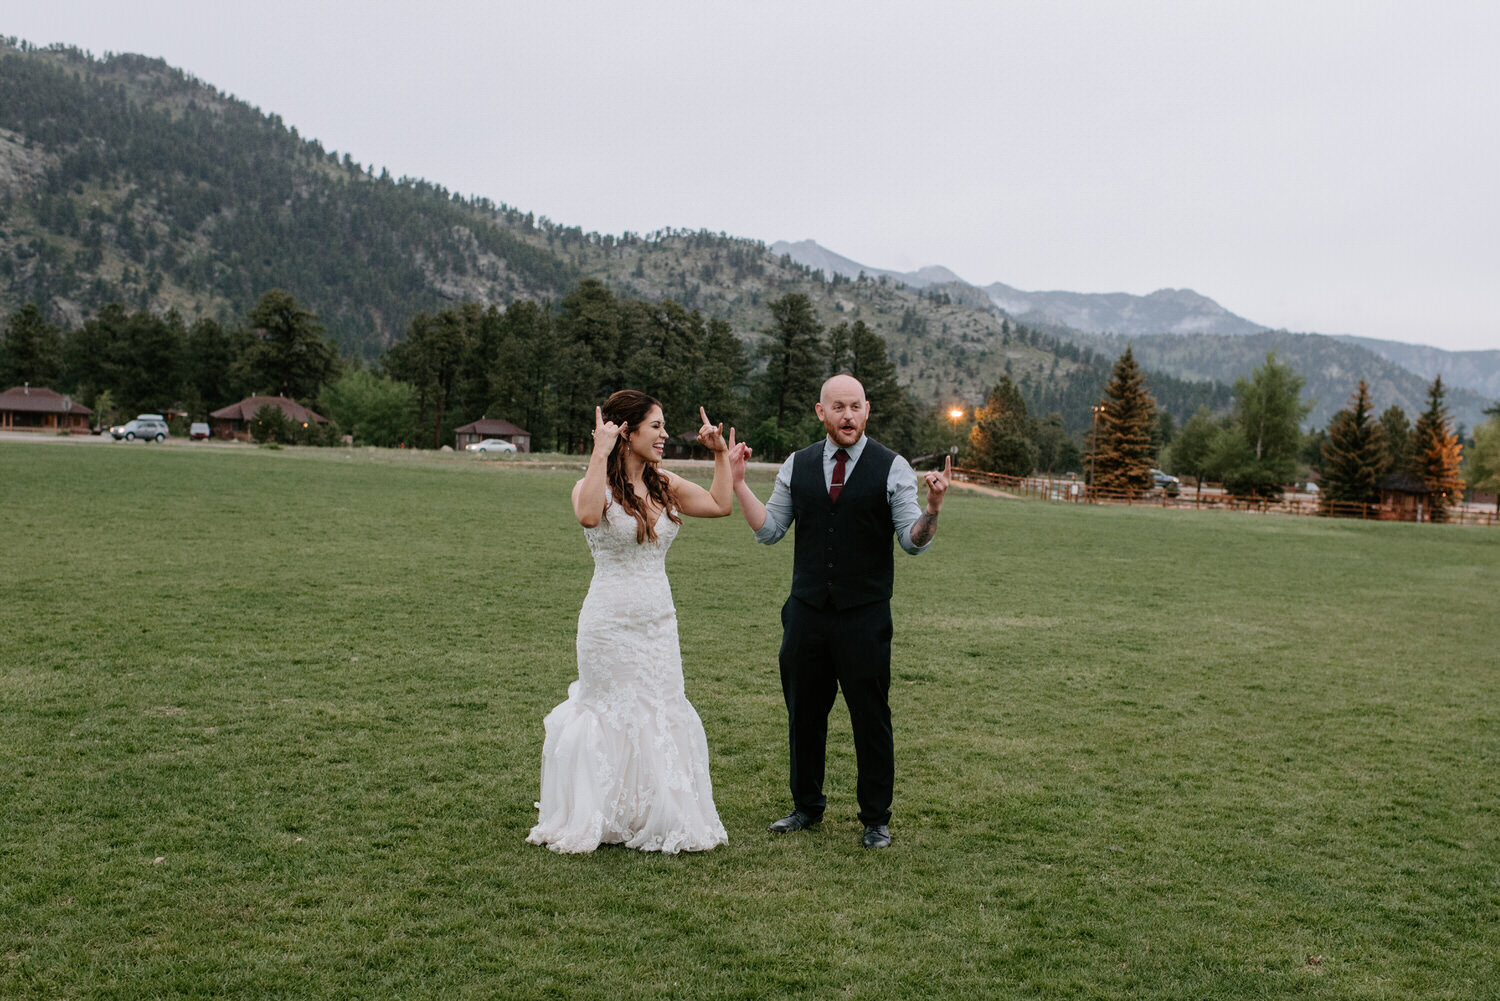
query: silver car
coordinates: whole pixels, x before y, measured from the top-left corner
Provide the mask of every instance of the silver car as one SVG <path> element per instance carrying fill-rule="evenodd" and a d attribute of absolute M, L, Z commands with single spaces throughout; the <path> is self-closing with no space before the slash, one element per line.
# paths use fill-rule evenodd
<path fill-rule="evenodd" d="M 466 451 L 482 453 L 490 452 L 513 453 L 519 451 L 514 443 L 501 439 L 490 438 L 465 446 Z"/>
<path fill-rule="evenodd" d="M 138 438 L 160 442 L 165 440 L 169 434 L 167 422 L 163 416 L 155 414 L 141 414 L 129 422 L 110 428 L 110 434 L 114 439 L 132 441 Z"/>

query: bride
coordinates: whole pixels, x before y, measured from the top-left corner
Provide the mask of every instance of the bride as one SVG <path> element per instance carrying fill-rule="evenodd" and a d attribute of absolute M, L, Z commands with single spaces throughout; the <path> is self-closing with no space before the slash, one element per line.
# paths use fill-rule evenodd
<path fill-rule="evenodd" d="M 590 852 L 603 843 L 669 853 L 709 849 L 728 840 L 713 801 L 705 733 L 700 718 L 685 697 L 676 616 L 663 560 L 684 516 L 721 517 L 732 513 L 731 448 L 735 442 L 732 428 L 727 442 L 703 410 L 699 440 L 714 453 L 714 478 L 708 490 L 659 467 L 667 434 L 660 403 L 641 392 L 623 389 L 597 408 L 593 451 L 585 474 L 572 491 L 573 507 L 594 559 L 595 572 L 579 616 L 577 642 L 578 680 L 569 685 L 568 698 L 545 718 L 539 820 L 526 839 L 560 853 Z"/>

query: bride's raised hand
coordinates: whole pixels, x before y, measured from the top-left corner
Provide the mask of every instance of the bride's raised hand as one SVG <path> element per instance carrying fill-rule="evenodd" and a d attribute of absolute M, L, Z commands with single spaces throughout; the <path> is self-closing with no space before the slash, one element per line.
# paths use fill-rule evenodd
<path fill-rule="evenodd" d="M 698 441 L 713 452 L 723 452 L 728 447 L 724 441 L 722 424 L 715 425 L 710 422 L 703 407 L 700 406 L 700 414 L 703 424 L 700 428 L 697 435 Z"/>
<path fill-rule="evenodd" d="M 602 407 L 596 406 L 596 425 L 593 433 L 594 447 L 594 454 L 608 455 L 614 448 L 616 442 L 627 426 L 627 422 L 616 423 L 604 420 L 602 413 Z"/>

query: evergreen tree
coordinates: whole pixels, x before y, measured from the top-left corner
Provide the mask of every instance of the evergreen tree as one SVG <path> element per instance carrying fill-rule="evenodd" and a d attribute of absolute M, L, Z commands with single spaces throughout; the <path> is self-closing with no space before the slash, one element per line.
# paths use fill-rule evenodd
<path fill-rule="evenodd" d="M 591 278 L 582 282 L 561 300 L 556 323 L 558 345 L 554 378 L 558 404 L 559 446 L 571 452 L 584 445 L 594 423 L 594 409 L 616 390 L 624 387 L 619 370 L 621 339 L 621 305 L 605 285 Z"/>
<path fill-rule="evenodd" d="M 856 320 L 849 328 L 849 350 L 846 368 L 830 368 L 830 374 L 846 371 L 860 381 L 865 390 L 870 409 L 868 433 L 879 441 L 903 453 L 916 443 L 917 407 L 906 390 L 898 383 L 896 366 L 889 356 L 886 342 L 862 320 Z"/>
<path fill-rule="evenodd" d="M 1431 521 L 1445 522 L 1449 508 L 1462 500 L 1464 483 L 1460 471 L 1462 449 L 1452 429 L 1448 412 L 1443 402 L 1446 393 L 1439 375 L 1428 388 L 1428 407 L 1418 419 L 1412 433 L 1412 448 L 1407 470 L 1431 492 Z"/>
<path fill-rule="evenodd" d="M 1155 403 L 1144 383 L 1144 375 L 1134 359 L 1132 350 L 1128 347 L 1115 364 L 1109 381 L 1105 386 L 1093 456 L 1094 488 L 1105 495 L 1131 496 L 1144 492 L 1152 487 L 1152 434 L 1155 421 Z"/>
<path fill-rule="evenodd" d="M 990 392 L 984 406 L 977 410 L 968 443 L 969 463 L 979 469 L 1004 475 L 1020 477 L 1030 475 L 1035 469 L 1038 456 L 1034 429 L 1019 391 L 1007 376 L 1003 376 Z"/>
<path fill-rule="evenodd" d="M 827 370 L 830 374 L 852 374 L 854 352 L 853 347 L 853 336 L 850 324 L 845 320 L 828 329 L 826 342 Z"/>
<path fill-rule="evenodd" d="M 807 296 L 801 293 L 789 293 L 768 303 L 774 322 L 759 350 L 767 365 L 760 384 L 761 410 L 764 420 L 756 433 L 771 453 L 788 450 L 802 437 L 800 426 L 809 423 L 826 371 L 821 337 L 823 329 Z"/>
<path fill-rule="evenodd" d="M 435 315 L 419 314 L 412 319 L 407 338 L 387 351 L 383 363 L 386 374 L 413 386 L 417 396 L 417 422 L 419 427 L 431 429 L 431 448 L 438 448 L 446 442 L 451 443 L 452 427 L 464 421 L 454 422 L 448 419 L 448 411 L 453 401 L 453 393 L 465 363 L 469 359 L 479 317 L 477 305 L 470 303 L 467 309 L 446 309 Z"/>
<path fill-rule="evenodd" d="M 660 400 L 668 432 L 677 435 L 691 432 L 700 425 L 699 402 L 693 399 L 691 390 L 703 361 L 703 343 L 708 333 L 702 313 L 688 310 L 676 301 L 669 299 L 658 303 L 633 300 L 622 303 L 622 342 L 628 340 L 632 347 L 629 355 L 622 358 L 621 385 L 640 390 Z M 717 422 L 720 416 L 709 414 Z"/>
<path fill-rule="evenodd" d="M 1156 418 L 1153 424 L 1152 433 L 1152 453 L 1154 461 L 1159 465 L 1164 450 L 1169 446 L 1175 437 L 1177 429 L 1171 413 L 1164 409 L 1159 409 L 1156 413 Z"/>
<path fill-rule="evenodd" d="M 559 412 L 556 383 L 560 345 L 553 312 L 530 300 L 518 300 L 506 308 L 503 315 L 502 334 L 494 366 L 490 372 L 491 398 L 500 416 L 530 431 L 534 448 L 560 449 L 558 424 Z"/>
<path fill-rule="evenodd" d="M 1075 472 L 1082 470 L 1082 454 L 1077 444 L 1067 430 L 1061 414 L 1054 412 L 1035 424 L 1035 442 L 1037 450 L 1036 468 L 1048 473 Z"/>
<path fill-rule="evenodd" d="M 226 330 L 218 321 L 206 318 L 196 321 L 188 330 L 185 341 L 184 362 L 184 376 L 190 395 L 195 398 L 195 405 L 188 408 L 201 419 L 206 418 L 208 412 L 230 404 L 247 395 L 251 391 L 246 382 L 246 356 L 250 339 L 245 329 Z"/>
<path fill-rule="evenodd" d="M 1393 404 L 1383 411 L 1379 419 L 1386 451 L 1386 466 L 1388 470 L 1404 470 L 1408 467 L 1411 450 L 1411 424 L 1405 412 L 1397 405 Z"/>
<path fill-rule="evenodd" d="M 114 405 L 119 406 L 120 363 L 118 358 L 128 317 L 122 305 L 110 303 L 103 306 L 96 315 L 68 334 L 64 346 L 66 378 L 76 394 L 86 401 L 96 400 L 100 394 L 109 393 Z M 88 406 L 99 409 L 94 402 L 88 402 Z"/>
<path fill-rule="evenodd" d="M 713 318 L 708 321 L 702 348 L 702 361 L 694 373 L 693 389 L 690 393 L 688 403 L 701 405 L 713 421 L 748 430 L 745 394 L 749 363 L 743 344 L 734 334 L 731 325 L 723 319 Z"/>
<path fill-rule="evenodd" d="M 63 366 L 63 345 L 61 331 L 54 325 L 46 322 L 37 305 L 28 303 L 11 314 L 0 342 L 0 389 L 27 384 L 40 387 L 56 388 Z"/>
<path fill-rule="evenodd" d="M 156 317 L 144 308 L 124 318 L 113 352 L 113 388 L 124 410 L 132 413 L 140 411 L 162 411 L 182 400 L 184 387 L 182 376 L 186 330 L 175 311 L 164 317 Z"/>
<path fill-rule="evenodd" d="M 1328 427 L 1326 440 L 1322 446 L 1324 465 L 1319 503 L 1322 514 L 1339 513 L 1335 505 L 1348 504 L 1371 505 L 1379 503 L 1379 480 L 1387 470 L 1387 456 L 1381 425 L 1373 416 L 1366 382 L 1361 378 L 1349 406 L 1335 414 Z"/>
<path fill-rule="evenodd" d="M 247 353 L 247 366 L 255 390 L 299 400 L 314 400 L 323 385 L 337 373 L 337 354 L 332 344 L 324 339 L 322 326 L 317 317 L 301 307 L 292 295 L 280 289 L 272 289 L 263 294 L 248 316 L 253 333 L 253 341 Z"/>

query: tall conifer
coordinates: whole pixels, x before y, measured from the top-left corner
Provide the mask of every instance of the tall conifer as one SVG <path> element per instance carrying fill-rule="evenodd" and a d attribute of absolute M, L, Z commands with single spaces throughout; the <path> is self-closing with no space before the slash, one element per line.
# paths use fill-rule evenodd
<path fill-rule="evenodd" d="M 1335 414 L 1327 428 L 1327 439 L 1322 446 L 1324 465 L 1320 506 L 1323 514 L 1339 513 L 1334 506 L 1341 504 L 1374 504 L 1379 502 L 1378 483 L 1388 464 L 1382 427 L 1373 417 L 1367 385 L 1361 378 L 1349 406 Z"/>
<path fill-rule="evenodd" d="M 1392 404 L 1381 415 L 1379 419 L 1382 428 L 1387 457 L 1387 470 L 1403 470 L 1408 467 L 1411 447 L 1411 422 L 1399 405 Z"/>
<path fill-rule="evenodd" d="M 1007 376 L 1003 376 L 990 393 L 984 406 L 975 411 L 975 424 L 970 433 L 969 442 L 970 461 L 980 469 L 1010 476 L 1026 476 L 1033 472 L 1038 455 L 1033 426 L 1020 393 Z"/>
<path fill-rule="evenodd" d="M 1445 392 L 1440 375 L 1428 389 L 1428 408 L 1419 418 L 1413 430 L 1409 472 L 1423 483 L 1431 493 L 1431 520 L 1437 522 L 1446 521 L 1449 508 L 1462 499 L 1464 484 L 1460 471 L 1462 448 L 1452 428 L 1447 409 L 1443 402 Z"/>
<path fill-rule="evenodd" d="M 1111 378 L 1104 388 L 1103 410 L 1099 413 L 1093 459 L 1094 487 L 1102 493 L 1128 496 L 1144 492 L 1151 487 L 1152 436 L 1155 419 L 1155 402 L 1144 384 L 1144 376 L 1128 347 L 1113 367 Z"/>

